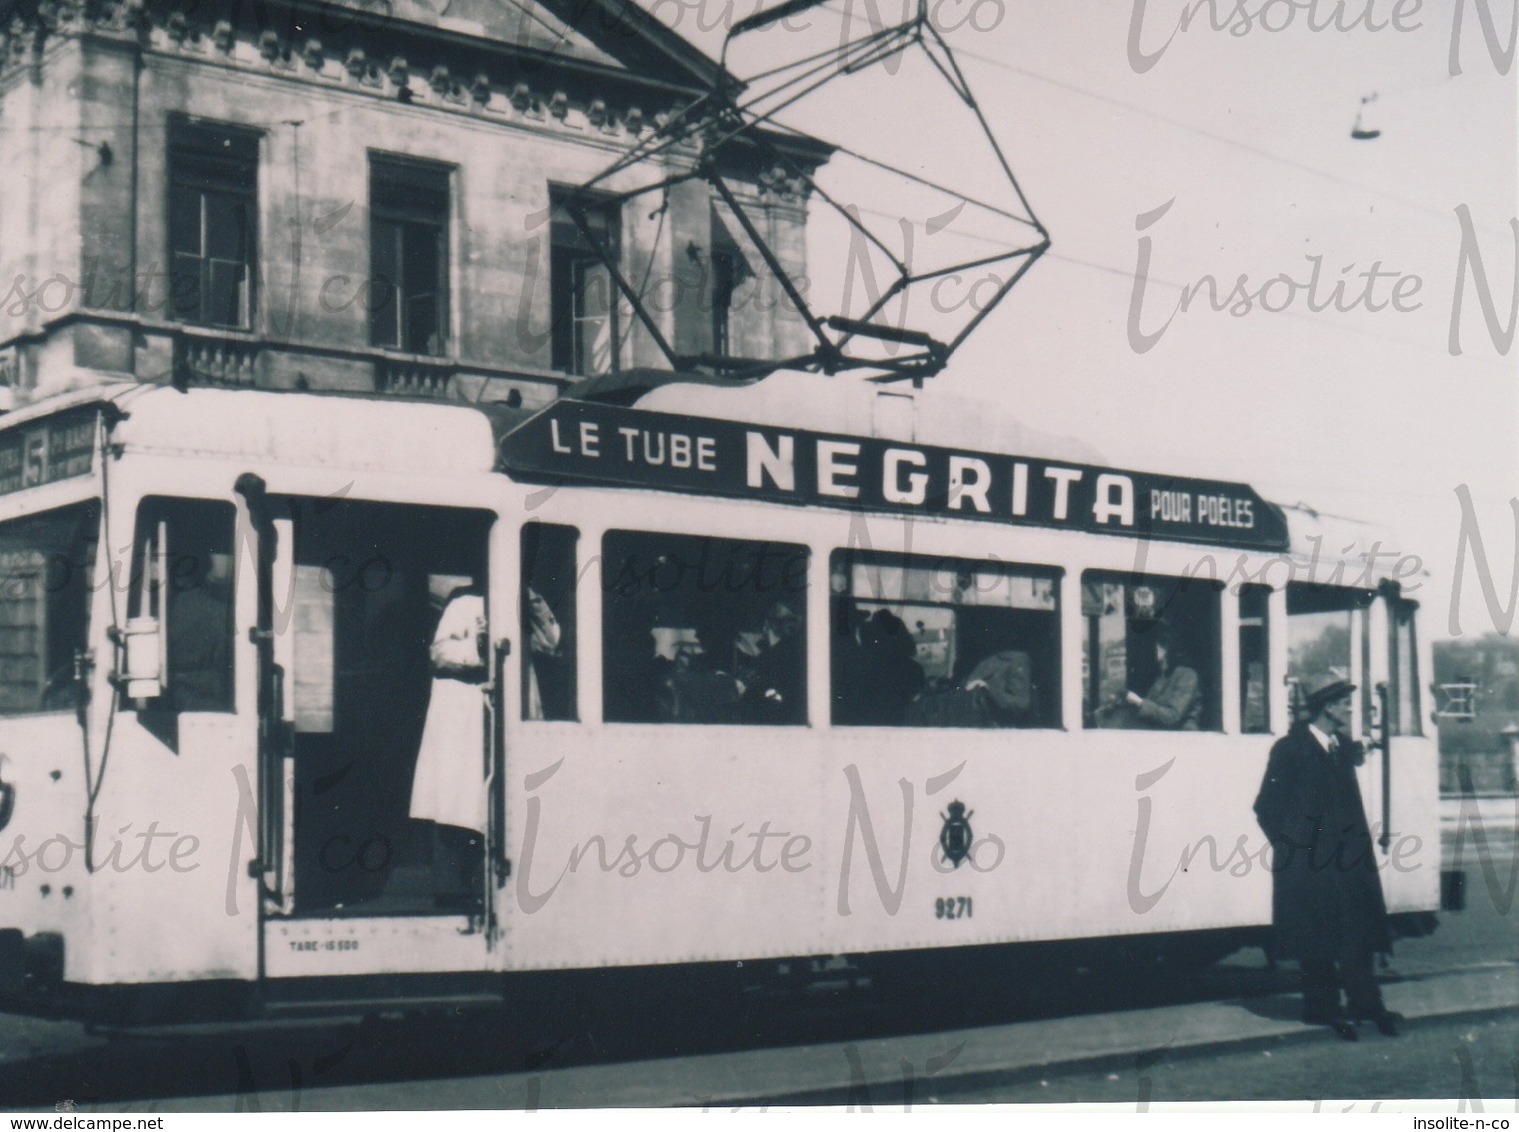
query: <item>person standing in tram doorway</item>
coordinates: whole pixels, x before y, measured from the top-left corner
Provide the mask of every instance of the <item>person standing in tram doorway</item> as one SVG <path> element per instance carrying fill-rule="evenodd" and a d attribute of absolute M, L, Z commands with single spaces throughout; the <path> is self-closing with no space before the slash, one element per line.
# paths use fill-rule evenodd
<path fill-rule="evenodd" d="M 442 909 L 466 911 L 479 906 L 486 807 L 483 783 L 485 702 L 481 687 L 486 677 L 487 624 L 485 598 L 476 588 L 468 586 L 453 591 L 443 611 L 430 647 L 433 681 L 413 782 L 410 817 L 433 823 L 432 867 L 435 904 Z"/>
<path fill-rule="evenodd" d="M 1402 1017 L 1386 1009 L 1372 969 L 1375 953 L 1391 953 L 1391 935 L 1369 830 L 1355 773 L 1365 751 L 1349 734 L 1354 685 L 1330 674 L 1309 681 L 1304 716 L 1273 747 L 1254 810 L 1273 850 L 1273 922 L 1279 954 L 1298 959 L 1303 979 L 1303 1018 L 1306 1023 L 1328 1025 L 1341 1039 L 1357 1041 L 1356 1020 L 1372 1021 L 1383 1035 L 1399 1035 Z"/>

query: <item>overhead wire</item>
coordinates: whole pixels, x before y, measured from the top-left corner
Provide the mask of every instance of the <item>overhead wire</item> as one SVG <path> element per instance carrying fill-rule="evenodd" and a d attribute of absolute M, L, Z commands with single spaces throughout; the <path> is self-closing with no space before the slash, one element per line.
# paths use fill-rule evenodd
<path fill-rule="evenodd" d="M 1403 345 L 1428 353 L 1449 357 L 1446 350 L 1415 339 L 1392 335 L 1353 325 L 1339 319 L 1325 318 L 1318 313 L 1288 309 L 1266 313 L 1305 320 L 1315 325 L 1372 338 L 1378 341 Z M 1043 256 L 1075 266 L 1125 279 L 1132 282 L 1138 278 L 1135 271 L 1060 253 L 1052 249 L 1044 251 Z M 1201 287 L 1201 280 L 1183 283 L 1146 273 L 1144 280 L 1147 285 L 1153 284 L 1189 295 L 1197 294 Z M 970 232 L 948 229 L 952 234 L 961 239 L 1002 247 L 1002 242 Z M 1500 368 L 1507 373 L 1512 373 L 1512 365 L 1500 358 L 1493 359 L 1477 358 L 1477 362 Z M 889 220 L 900 219 L 884 211 L 857 206 L 861 212 Z M 1223 313 L 1210 299 L 1206 312 Z"/>
<path fill-rule="evenodd" d="M 1363 183 L 1250 143 L 1082 86 L 957 45 L 953 50 L 956 56 L 1056 87 L 1127 111 L 1193 134 L 1219 144 L 1230 146 L 1265 160 L 1277 163 L 1445 220 L 1450 220 L 1452 210 L 1390 192 L 1385 189 Z M 855 17 L 828 2 L 817 8 L 847 22 Z M 1442 83 L 1415 84 L 1388 93 L 1396 94 L 1408 93 L 1446 84 Z M 1507 239 L 1509 232 L 1495 227 L 1484 227 L 1493 234 Z"/>
<path fill-rule="evenodd" d="M 1446 221 L 1451 218 L 1451 208 L 1436 205 L 1361 182 L 1251 143 L 1080 85 L 961 46 L 953 46 L 955 56 L 1064 90 L 1164 124 L 1215 143 L 1231 147 L 1264 160 L 1275 163 Z M 81 133 L 128 128 L 128 123 L 76 124 L 12 126 L 0 121 L 0 133 L 72 131 Z M 1380 92 L 1379 96 L 1403 95 L 1447 85 L 1448 80 L 1419 83 Z M 824 12 L 847 23 L 858 18 L 826 1 L 812 10 Z M 1480 229 L 1500 238 L 1508 239 L 1508 230 L 1488 225 L 1476 225 Z M 353 108 L 344 105 L 308 121 L 324 121 Z M 168 122 L 141 124 L 144 130 L 169 128 Z M 795 63 L 775 67 L 761 75 L 785 70 Z M 261 125 L 271 128 L 279 123 L 267 122 Z M 819 52 L 816 58 L 830 53 Z"/>

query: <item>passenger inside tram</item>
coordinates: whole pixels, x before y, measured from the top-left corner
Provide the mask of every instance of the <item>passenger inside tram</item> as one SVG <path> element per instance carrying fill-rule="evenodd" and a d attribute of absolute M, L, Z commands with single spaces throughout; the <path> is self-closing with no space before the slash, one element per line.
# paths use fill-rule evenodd
<path fill-rule="evenodd" d="M 803 725 L 807 722 L 805 633 L 807 548 L 759 541 L 650 532 L 610 531 L 604 536 L 602 553 L 604 718 L 609 722 Z"/>
<path fill-rule="evenodd" d="M 734 641 L 734 668 L 740 719 L 750 723 L 805 724 L 804 703 L 805 644 L 801 616 L 783 600 L 771 604 L 759 631 L 740 631 Z"/>
<path fill-rule="evenodd" d="M 917 644 L 900 617 L 884 606 L 873 610 L 857 607 L 850 611 L 853 624 L 847 636 L 835 641 L 833 690 L 835 723 L 868 726 L 899 726 L 906 720 L 909 708 L 928 683 L 924 668 L 917 658 Z"/>
<path fill-rule="evenodd" d="M 1032 663 L 1028 652 L 1016 649 L 1004 649 L 985 656 L 958 680 L 941 682 L 925 690 L 908 704 L 905 723 L 914 726 L 984 728 L 1037 726 L 1035 711 L 1036 690 L 1032 678 Z"/>
<path fill-rule="evenodd" d="M 561 719 L 572 718 L 565 708 L 565 669 L 572 659 L 569 653 L 570 640 L 564 634 L 557 618 L 545 598 L 529 585 L 523 589 L 523 625 L 528 647 L 525 659 L 526 685 L 524 704 L 524 719 Z"/>
<path fill-rule="evenodd" d="M 1143 695 L 1129 687 L 1120 698 L 1099 711 L 1109 720 L 1104 726 L 1159 730 L 1199 730 L 1202 711 L 1202 701 L 1197 670 L 1188 656 L 1183 652 L 1174 632 L 1163 624 L 1154 631 L 1152 641 L 1156 674 Z"/>
<path fill-rule="evenodd" d="M 1219 626 L 1222 585 L 1212 580 L 1086 571 L 1082 583 L 1082 610 L 1087 629 L 1083 642 L 1083 714 L 1087 728 L 1151 730 L 1216 730 L 1221 728 Z"/>
<path fill-rule="evenodd" d="M 731 723 L 740 694 L 732 674 L 713 668 L 697 628 L 688 626 L 658 625 L 652 631 L 655 654 L 651 665 L 654 675 L 653 694 L 656 716 L 660 722 L 681 723 Z"/>
<path fill-rule="evenodd" d="M 576 681 L 576 551 L 578 531 L 568 526 L 535 522 L 522 527 L 522 577 L 521 638 L 527 642 L 522 665 L 522 718 L 529 720 L 571 720 L 578 719 Z"/>
<path fill-rule="evenodd" d="M 833 675 L 833 722 L 838 725 L 967 728 L 1019 728 L 1059 726 L 1059 601 L 1054 577 L 1043 571 L 1000 562 L 840 551 L 834 555 L 831 584 L 834 600 Z"/>

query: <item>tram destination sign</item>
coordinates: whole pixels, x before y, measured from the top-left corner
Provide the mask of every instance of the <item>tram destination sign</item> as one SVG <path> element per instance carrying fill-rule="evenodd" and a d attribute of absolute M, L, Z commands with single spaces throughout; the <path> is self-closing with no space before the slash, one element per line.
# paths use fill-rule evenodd
<path fill-rule="evenodd" d="M 70 412 L 34 422 L 0 433 L 0 495 L 89 474 L 92 470 L 98 412 L 93 409 Z"/>
<path fill-rule="evenodd" d="M 563 399 L 503 436 L 499 450 L 499 470 L 525 480 L 639 487 L 798 504 L 918 514 L 1280 551 L 1288 546 L 1287 526 L 1282 512 L 1247 485 L 909 443 L 646 411 Z"/>

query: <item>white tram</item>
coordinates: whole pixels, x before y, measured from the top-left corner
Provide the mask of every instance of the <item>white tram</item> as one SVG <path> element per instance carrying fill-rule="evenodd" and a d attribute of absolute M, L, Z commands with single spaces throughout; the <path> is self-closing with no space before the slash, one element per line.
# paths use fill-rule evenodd
<path fill-rule="evenodd" d="M 1374 749 L 1361 772 L 1389 906 L 1406 930 L 1429 930 L 1440 895 L 1437 755 L 1420 686 L 1433 668 L 1416 631 L 1406 564 L 1308 514 L 1278 510 L 1245 486 L 1097 467 L 1033 439 L 1021 454 L 921 444 L 909 415 L 886 413 L 857 431 L 808 431 L 755 411 L 747 392 L 700 390 L 707 416 L 657 411 L 693 390 L 559 401 L 535 412 L 296 393 L 122 386 L 58 397 L 0 419 L 0 991 L 6 1009 L 107 1019 L 215 1009 L 262 1010 L 511 999 L 527 973 L 834 956 L 879 957 L 1041 941 L 1260 942 L 1271 915 L 1267 849 L 1250 810 L 1272 739 L 1288 726 L 1295 678 L 1334 667 L 1361 687 L 1355 727 Z M 488 658 L 479 741 L 464 762 L 482 817 L 454 884 L 439 880 L 437 847 L 410 813 L 412 778 L 435 680 L 428 653 L 444 602 L 464 588 L 486 595 Z M 1191 721 L 1173 730 L 1109 708 L 1156 677 L 1152 635 L 1162 624 L 1197 676 Z M 789 670 L 766 684 L 745 666 L 783 635 Z M 534 643 L 527 593 L 553 609 L 557 639 Z"/>

